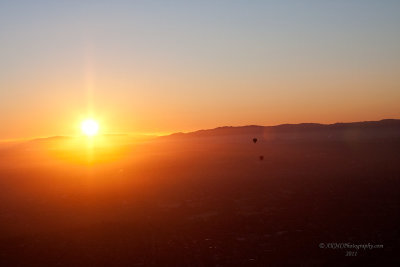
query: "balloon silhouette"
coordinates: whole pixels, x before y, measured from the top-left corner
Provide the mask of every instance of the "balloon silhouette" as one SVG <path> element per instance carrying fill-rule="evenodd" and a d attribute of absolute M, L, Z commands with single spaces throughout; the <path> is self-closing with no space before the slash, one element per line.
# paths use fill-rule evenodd
<path fill-rule="evenodd" d="M 259 159 L 262 161 L 264 158 L 264 156 L 262 155 L 258 157 L 260 158 Z"/>
<path fill-rule="evenodd" d="M 257 138 L 253 138 L 253 143 L 255 143 L 259 140 Z"/>

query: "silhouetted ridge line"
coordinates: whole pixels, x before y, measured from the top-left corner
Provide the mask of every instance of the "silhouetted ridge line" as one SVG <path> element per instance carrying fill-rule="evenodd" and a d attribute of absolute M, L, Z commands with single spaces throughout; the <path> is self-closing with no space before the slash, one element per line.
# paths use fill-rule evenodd
<path fill-rule="evenodd" d="M 225 126 L 212 129 L 205 129 L 187 133 L 176 133 L 165 137 L 171 138 L 178 137 L 209 137 L 237 135 L 251 135 L 258 136 L 268 134 L 290 133 L 294 134 L 299 133 L 316 133 L 329 132 L 333 133 L 343 131 L 369 132 L 374 131 L 398 131 L 400 136 L 400 119 L 385 119 L 378 121 L 368 121 L 358 122 L 326 124 L 312 123 L 288 124 L 284 124 L 273 126 L 261 126 L 257 125 L 239 126 Z"/>

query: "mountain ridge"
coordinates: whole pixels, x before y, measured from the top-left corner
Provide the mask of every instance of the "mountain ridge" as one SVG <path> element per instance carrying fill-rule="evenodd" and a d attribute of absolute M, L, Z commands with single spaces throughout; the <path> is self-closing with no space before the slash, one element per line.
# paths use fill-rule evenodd
<path fill-rule="evenodd" d="M 164 136 L 161 138 L 190 137 L 221 136 L 228 135 L 258 135 L 268 133 L 296 133 L 317 132 L 330 131 L 353 130 L 364 130 L 362 131 L 380 130 L 399 131 L 400 135 L 400 119 L 384 119 L 377 121 L 371 121 L 349 122 L 347 123 L 339 122 L 331 124 L 311 123 L 287 124 L 282 124 L 271 126 L 252 125 L 238 126 L 223 126 L 211 129 L 204 129 L 186 133 L 180 132 Z"/>
<path fill-rule="evenodd" d="M 374 129 L 398 131 L 400 136 L 400 119 L 383 119 L 376 121 L 344 122 L 339 122 L 330 124 L 314 123 L 302 123 L 294 124 L 288 123 L 268 126 L 256 125 L 232 126 L 224 126 L 208 129 L 204 129 L 188 132 L 178 132 L 167 135 L 156 137 L 155 138 L 165 139 L 183 137 L 196 137 L 219 136 L 250 135 L 261 135 L 267 133 L 272 133 L 276 134 L 283 133 L 300 133 L 329 131 L 352 130 L 374 130 Z M 42 137 L 30 139 L 13 140 L 12 142 L 3 140 L 1 144 L 10 143 L 43 142 L 56 141 L 64 139 L 72 139 L 72 136 L 50 136 L 48 137 Z M 109 136 L 113 137 L 118 136 L 122 136 L 126 137 L 130 134 L 105 134 L 102 136 Z"/>

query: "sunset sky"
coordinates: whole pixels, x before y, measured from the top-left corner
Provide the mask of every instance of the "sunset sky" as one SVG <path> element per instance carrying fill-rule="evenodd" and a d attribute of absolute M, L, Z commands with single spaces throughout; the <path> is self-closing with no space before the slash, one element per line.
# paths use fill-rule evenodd
<path fill-rule="evenodd" d="M 45 136 L 76 134 L 82 120 L 89 117 L 98 120 L 104 133 L 167 133 L 202 129 L 228 125 L 236 126 L 249 124 L 272 125 L 283 123 L 316 122 L 326 123 L 400 118 L 400 1 L 394 0 L 280 1 L 215 1 L 109 1 L 93 0 L 37 1 L 1 0 L 0 5 L 0 139 L 27 138 Z"/>

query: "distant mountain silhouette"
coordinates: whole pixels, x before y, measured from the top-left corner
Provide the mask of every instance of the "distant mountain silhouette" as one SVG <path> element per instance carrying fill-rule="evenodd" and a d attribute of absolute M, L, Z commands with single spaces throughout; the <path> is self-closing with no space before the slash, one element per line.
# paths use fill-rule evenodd
<path fill-rule="evenodd" d="M 386 119 L 378 121 L 371 121 L 344 123 L 325 124 L 313 123 L 287 124 L 272 126 L 246 125 L 248 126 L 225 126 L 212 129 L 206 129 L 185 133 L 181 132 L 159 137 L 143 135 L 139 140 L 178 140 L 196 138 L 213 138 L 230 140 L 235 139 L 251 138 L 248 142 L 252 142 L 253 138 L 258 138 L 259 141 L 267 140 L 276 140 L 299 139 L 307 138 L 326 139 L 344 138 L 348 139 L 380 138 L 400 138 L 400 119 Z M 12 144 L 17 146 L 25 144 L 44 143 L 55 143 L 67 140 L 73 140 L 75 137 L 65 136 L 53 136 L 51 137 L 37 138 L 29 140 L 24 140 L 0 143 L 0 148 L 8 147 Z M 126 134 L 104 134 L 103 137 L 123 137 L 127 139 L 137 139 L 137 136 Z"/>
<path fill-rule="evenodd" d="M 378 121 L 371 121 L 344 123 L 326 124 L 311 123 L 291 124 L 285 124 L 274 126 L 262 126 L 256 125 L 240 126 L 236 127 L 230 126 L 219 127 L 214 129 L 202 130 L 186 133 L 176 133 L 165 137 L 168 138 L 189 138 L 212 137 L 247 136 L 251 136 L 263 139 L 269 138 L 278 139 L 294 139 L 311 137 L 318 138 L 330 138 L 350 136 L 363 138 L 364 137 L 369 137 L 373 138 L 380 137 L 389 137 L 400 136 L 400 119 L 385 119 Z"/>

